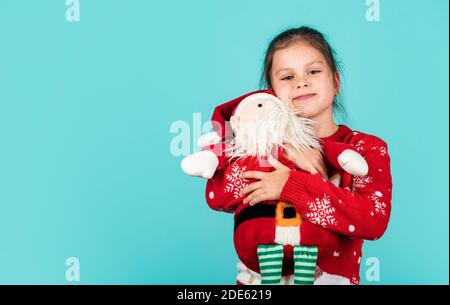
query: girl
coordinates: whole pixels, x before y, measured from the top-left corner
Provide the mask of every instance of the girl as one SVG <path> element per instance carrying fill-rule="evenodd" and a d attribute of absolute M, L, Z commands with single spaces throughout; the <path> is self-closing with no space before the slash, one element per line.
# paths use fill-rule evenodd
<path fill-rule="evenodd" d="M 303 218 L 314 224 L 337 234 L 340 240 L 339 247 L 333 254 L 325 257 L 318 256 L 318 266 L 323 274 L 330 276 L 328 283 L 341 284 L 359 284 L 360 280 L 359 273 L 364 239 L 376 240 L 382 236 L 387 227 L 390 215 L 392 186 L 390 170 L 390 159 L 385 142 L 377 137 L 352 130 L 344 125 L 336 125 L 333 116 L 333 110 L 340 107 L 337 97 L 340 89 L 340 76 L 333 50 L 320 32 L 308 27 L 301 27 L 288 30 L 275 37 L 268 47 L 264 61 L 263 82 L 281 99 L 288 102 L 291 109 L 299 111 L 299 115 L 313 120 L 316 134 L 323 141 L 335 141 L 353 145 L 368 163 L 369 171 L 366 176 L 351 176 L 343 171 L 333 177 L 339 179 L 339 188 L 328 180 L 328 171 L 320 152 L 314 149 L 301 153 L 291 149 L 284 156 L 290 160 L 301 170 L 292 170 L 278 162 L 273 172 L 248 171 L 241 174 L 240 178 L 258 180 L 243 189 L 240 194 L 246 197 L 244 202 L 252 205 L 269 200 L 279 200 L 292 203 Z"/>

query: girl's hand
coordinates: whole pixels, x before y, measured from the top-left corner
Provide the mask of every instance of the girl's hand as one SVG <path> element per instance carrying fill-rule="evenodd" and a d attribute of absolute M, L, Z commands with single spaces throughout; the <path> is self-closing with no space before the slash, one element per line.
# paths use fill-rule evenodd
<path fill-rule="evenodd" d="M 248 203 L 254 205 L 260 202 L 268 200 L 278 200 L 290 173 L 290 169 L 271 156 L 269 156 L 268 161 L 276 170 L 271 172 L 251 171 L 243 172 L 240 176 L 240 178 L 251 179 L 255 179 L 259 180 L 248 185 L 243 189 L 241 190 L 240 195 L 243 196 L 250 194 L 243 200 L 243 204 Z"/>
<path fill-rule="evenodd" d="M 327 180 L 328 180 L 327 174 L 327 170 L 321 152 L 318 150 L 309 148 L 305 151 L 299 151 L 292 147 L 291 145 L 287 144 L 287 149 L 284 150 L 284 156 L 295 164 L 298 168 L 303 170 L 312 174 L 320 173 L 321 176 Z"/>

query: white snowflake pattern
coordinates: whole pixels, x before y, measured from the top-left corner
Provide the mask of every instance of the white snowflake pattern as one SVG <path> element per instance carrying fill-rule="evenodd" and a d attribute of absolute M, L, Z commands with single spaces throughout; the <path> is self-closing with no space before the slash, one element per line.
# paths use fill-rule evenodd
<path fill-rule="evenodd" d="M 377 191 L 375 191 L 375 192 L 371 194 L 370 198 L 375 204 L 375 212 L 377 213 L 381 213 L 384 217 L 386 214 L 386 203 L 384 202 L 380 199 L 383 195 L 381 192 Z"/>
<path fill-rule="evenodd" d="M 362 151 L 364 149 L 363 144 L 364 146 L 365 142 L 364 140 L 359 140 L 355 145 L 355 149 L 356 147 L 357 151 Z"/>
<path fill-rule="evenodd" d="M 352 190 L 354 191 L 365 188 L 365 186 L 373 181 L 373 178 L 369 176 L 355 176 L 353 177 Z"/>
<path fill-rule="evenodd" d="M 387 153 L 387 148 L 384 146 L 375 146 L 370 149 L 372 150 L 378 150 L 381 156 L 385 156 Z"/>
<path fill-rule="evenodd" d="M 325 193 L 322 199 L 317 198 L 313 201 L 308 202 L 309 211 L 305 215 L 311 222 L 324 227 L 328 225 L 337 225 L 337 222 L 334 216 L 335 208 L 331 206 L 330 197 Z"/>
<path fill-rule="evenodd" d="M 246 183 L 247 179 L 243 179 L 239 178 L 239 176 L 242 172 L 246 170 L 246 166 L 240 167 L 238 164 L 234 163 L 231 168 L 231 172 L 230 174 L 226 174 L 227 185 L 225 187 L 225 193 L 232 193 L 234 197 L 235 198 L 236 198 L 240 197 L 239 193 L 243 188 L 247 186 L 248 183 Z"/>

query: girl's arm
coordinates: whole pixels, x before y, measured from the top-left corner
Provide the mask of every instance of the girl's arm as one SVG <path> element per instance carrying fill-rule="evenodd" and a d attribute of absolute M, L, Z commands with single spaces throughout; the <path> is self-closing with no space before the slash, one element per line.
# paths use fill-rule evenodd
<path fill-rule="evenodd" d="M 315 224 L 344 235 L 373 240 L 380 238 L 386 230 L 391 210 L 391 193 L 392 183 L 390 171 L 390 158 L 387 151 L 387 144 L 376 137 L 372 143 L 368 143 L 365 150 L 362 154 L 368 163 L 369 171 L 366 176 L 353 176 L 353 189 L 344 189 L 337 187 L 332 183 L 326 181 L 318 174 L 311 175 L 301 171 L 292 170 L 280 196 L 281 200 L 293 203 L 304 218 Z"/>

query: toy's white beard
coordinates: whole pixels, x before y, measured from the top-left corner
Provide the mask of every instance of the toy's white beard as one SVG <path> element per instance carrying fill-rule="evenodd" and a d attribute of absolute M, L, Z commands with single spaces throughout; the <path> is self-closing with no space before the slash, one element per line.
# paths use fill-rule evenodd
<path fill-rule="evenodd" d="M 286 143 L 298 150 L 304 150 L 309 147 L 321 150 L 321 146 L 319 140 L 314 134 L 311 120 L 306 118 L 299 117 L 284 104 L 277 104 L 271 111 L 261 114 L 256 120 L 242 126 L 236 131 L 233 139 L 229 144 L 226 153 L 231 158 L 238 158 L 246 156 L 255 156 L 259 158 L 266 158 L 280 147 L 286 147 Z"/>

